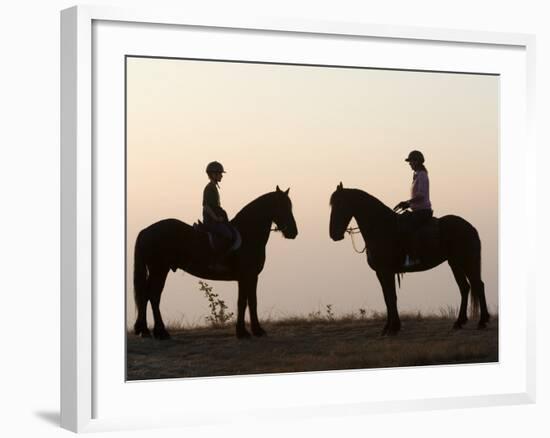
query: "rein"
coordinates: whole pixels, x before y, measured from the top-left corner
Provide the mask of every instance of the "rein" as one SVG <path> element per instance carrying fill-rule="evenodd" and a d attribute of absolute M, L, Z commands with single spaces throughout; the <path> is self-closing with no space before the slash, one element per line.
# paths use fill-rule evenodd
<path fill-rule="evenodd" d="M 355 252 L 360 254 L 366 251 L 366 245 L 365 243 L 365 247 L 360 251 L 357 249 L 354 237 L 355 234 L 359 234 L 360 232 L 358 227 L 351 227 L 345 230 L 350 235 L 353 248 L 354 248 Z"/>
<path fill-rule="evenodd" d="M 355 251 L 356 252 L 360 254 L 366 251 L 366 243 L 364 248 L 360 251 L 357 249 L 355 241 L 353 236 L 356 234 L 360 233 L 359 228 L 357 227 L 351 227 L 345 230 L 349 234 L 350 234 L 353 247 Z M 395 275 L 397 280 L 398 286 L 398 288 L 400 288 L 402 279 L 404 274 L 401 272 L 402 273 L 398 272 Z"/>

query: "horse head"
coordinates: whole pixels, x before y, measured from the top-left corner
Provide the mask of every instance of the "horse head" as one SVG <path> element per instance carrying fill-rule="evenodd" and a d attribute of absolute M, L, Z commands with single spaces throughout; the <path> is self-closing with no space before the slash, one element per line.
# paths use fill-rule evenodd
<path fill-rule="evenodd" d="M 343 239 L 347 228 L 353 216 L 352 205 L 347 196 L 348 192 L 343 186 L 344 185 L 340 182 L 335 191 L 330 197 L 331 212 L 329 230 L 329 235 L 335 242 Z"/>
<path fill-rule="evenodd" d="M 290 188 L 283 192 L 278 185 L 274 194 L 274 198 L 273 221 L 277 227 L 283 234 L 285 238 L 294 239 L 298 233 L 296 222 L 292 210 L 292 204 L 289 196 L 288 196 Z"/>

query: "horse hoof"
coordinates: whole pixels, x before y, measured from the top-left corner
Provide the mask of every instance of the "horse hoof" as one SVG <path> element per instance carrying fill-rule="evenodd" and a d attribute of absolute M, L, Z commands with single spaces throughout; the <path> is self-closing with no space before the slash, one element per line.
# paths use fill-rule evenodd
<path fill-rule="evenodd" d="M 143 338 L 150 338 L 151 336 L 149 329 L 145 328 L 136 328 L 134 329 L 134 333 L 136 336 L 140 336 Z"/>
<path fill-rule="evenodd" d="M 454 330 L 458 330 L 462 329 L 462 323 L 461 323 L 457 321 L 453 324 L 453 328 Z"/>
<path fill-rule="evenodd" d="M 257 328 L 259 329 L 253 329 L 252 331 L 254 336 L 259 337 L 267 336 L 267 332 L 261 328 Z"/>
<path fill-rule="evenodd" d="M 251 336 L 249 332 L 244 329 L 240 330 L 237 330 L 237 331 L 236 335 L 238 339 L 247 339 L 251 338 Z"/>
<path fill-rule="evenodd" d="M 482 330 L 487 328 L 487 323 L 485 322 L 480 322 L 478 325 L 478 330 Z"/>
<path fill-rule="evenodd" d="M 162 340 L 166 340 L 170 339 L 170 337 L 169 333 L 165 330 L 161 331 L 160 330 L 158 331 L 154 331 L 154 335 L 155 339 Z"/>

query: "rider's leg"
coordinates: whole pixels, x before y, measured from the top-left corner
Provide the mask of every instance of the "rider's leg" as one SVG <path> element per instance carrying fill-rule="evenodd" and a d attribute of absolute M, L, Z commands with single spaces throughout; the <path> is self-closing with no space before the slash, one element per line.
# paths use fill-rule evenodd
<path fill-rule="evenodd" d="M 233 240 L 233 232 L 231 229 L 229 224 L 224 222 L 216 222 L 214 223 L 210 223 L 209 226 L 210 231 L 215 234 L 226 242 L 221 245 L 213 250 L 212 257 L 209 265 L 210 269 L 217 270 L 225 269 L 225 266 L 223 264 L 223 260 L 226 255 L 228 248 Z"/>
<path fill-rule="evenodd" d="M 410 229 L 408 230 L 407 247 L 407 254 L 404 262 L 405 267 L 411 267 L 421 262 L 418 258 L 417 247 L 420 243 L 417 239 L 415 233 L 420 228 L 429 221 L 433 214 L 433 210 L 424 209 L 422 210 L 418 210 L 411 212 L 409 219 Z"/>

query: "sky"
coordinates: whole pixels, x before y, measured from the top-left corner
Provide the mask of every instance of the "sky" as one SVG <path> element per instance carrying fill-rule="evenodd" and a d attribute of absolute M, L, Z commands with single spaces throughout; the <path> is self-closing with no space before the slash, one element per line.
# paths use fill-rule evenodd
<path fill-rule="evenodd" d="M 391 207 L 410 197 L 411 169 L 404 160 L 413 148 L 423 151 L 430 178 L 430 196 L 435 217 L 455 213 L 475 225 L 482 241 L 482 273 L 490 312 L 498 312 L 499 82 L 498 76 L 406 71 L 145 58 L 127 58 L 127 313 L 129 326 L 135 321 L 132 278 L 134 242 L 140 230 L 163 218 L 177 218 L 190 224 L 202 217 L 202 191 L 208 180 L 204 170 L 209 161 L 221 161 L 227 171 L 220 187 L 221 204 L 232 218 L 245 204 L 278 186 L 289 192 L 299 233 L 294 241 L 273 232 L 267 246 L 267 261 L 258 281 L 258 311 L 260 319 L 304 316 L 331 307 L 335 315 L 385 310 L 382 292 L 374 272 L 367 266 L 365 254 L 356 254 L 349 237 L 334 243 L 327 234 L 330 214 L 329 198 L 340 180 L 345 187 L 362 189 Z M 437 313 L 460 305 L 460 295 L 447 262 L 430 271 L 405 275 L 397 294 L 399 311 Z M 199 289 L 198 279 L 180 270 L 169 273 L 160 303 L 164 321 L 203 325 L 209 312 L 207 300 Z M 237 282 L 207 281 L 236 314 Z"/>

